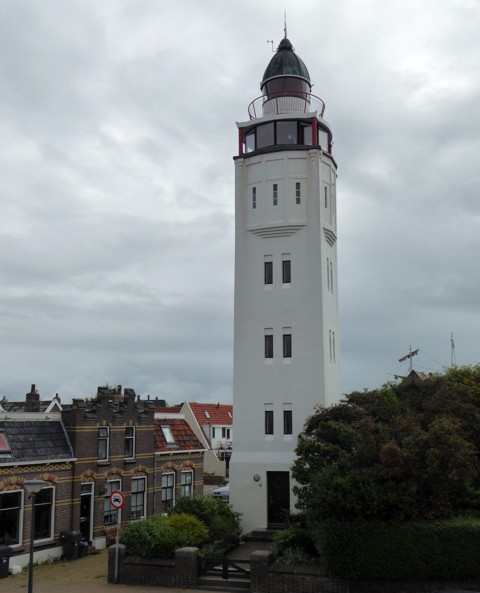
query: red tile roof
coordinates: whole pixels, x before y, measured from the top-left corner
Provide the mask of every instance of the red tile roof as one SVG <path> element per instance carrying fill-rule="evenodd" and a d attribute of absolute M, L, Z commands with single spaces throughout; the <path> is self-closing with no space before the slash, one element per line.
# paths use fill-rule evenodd
<path fill-rule="evenodd" d="M 188 402 L 195 417 L 200 426 L 206 424 L 225 426 L 232 426 L 233 404 L 205 404 L 193 402 Z"/>
<path fill-rule="evenodd" d="M 172 452 L 198 450 L 204 450 L 205 448 L 199 441 L 185 420 L 178 418 L 169 418 L 165 419 L 155 419 L 154 428 L 155 448 L 156 452 Z M 168 426 L 171 434 L 175 442 L 170 445 L 167 441 L 162 430 L 162 426 Z"/>

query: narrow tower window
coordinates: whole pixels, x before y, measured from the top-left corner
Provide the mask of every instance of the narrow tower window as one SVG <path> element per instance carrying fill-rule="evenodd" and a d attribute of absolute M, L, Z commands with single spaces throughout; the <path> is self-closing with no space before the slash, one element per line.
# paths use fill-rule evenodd
<path fill-rule="evenodd" d="M 330 261 L 328 257 L 327 260 L 326 264 L 327 280 L 327 287 L 329 292 L 331 292 L 330 279 Z"/>
<path fill-rule="evenodd" d="M 273 358 L 273 335 L 271 334 L 266 334 L 264 339 L 265 357 L 267 359 L 269 359 Z"/>
<path fill-rule="evenodd" d="M 252 209 L 256 209 L 257 205 L 257 198 L 256 187 L 252 187 Z"/>
<path fill-rule="evenodd" d="M 273 283 L 273 262 L 271 261 L 265 261 L 264 264 L 264 281 L 265 285 L 272 285 Z"/>
<path fill-rule="evenodd" d="M 328 208 L 328 189 L 326 185 L 324 188 L 324 204 L 325 208 Z"/>
<path fill-rule="evenodd" d="M 291 333 L 284 333 L 283 336 L 283 357 L 286 358 L 291 358 L 292 356 L 292 337 Z"/>
<path fill-rule="evenodd" d="M 283 260 L 282 263 L 282 280 L 283 284 L 290 284 L 291 282 L 291 261 L 289 260 Z"/>
<path fill-rule="evenodd" d="M 333 295 L 334 291 L 333 274 L 333 264 L 331 260 L 330 262 L 330 286 L 331 292 Z"/>
<path fill-rule="evenodd" d="M 301 186 L 300 182 L 296 182 L 296 190 L 295 188 L 296 196 L 296 204 L 300 204 L 301 202 Z"/>
<path fill-rule="evenodd" d="M 292 410 L 284 410 L 283 412 L 284 434 L 286 435 L 290 435 L 294 432 L 293 431 Z"/>
<path fill-rule="evenodd" d="M 273 206 L 277 206 L 278 204 L 278 184 L 273 184 Z"/>
<path fill-rule="evenodd" d="M 265 434 L 268 435 L 273 435 L 274 433 L 274 421 L 273 410 L 266 410 L 265 413 Z"/>

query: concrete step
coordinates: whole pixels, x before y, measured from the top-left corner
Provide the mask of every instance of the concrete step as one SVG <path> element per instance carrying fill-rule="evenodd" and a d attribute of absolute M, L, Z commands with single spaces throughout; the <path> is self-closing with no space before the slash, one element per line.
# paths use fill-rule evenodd
<path fill-rule="evenodd" d="M 258 541 L 267 542 L 271 542 L 273 538 L 273 534 L 277 532 L 277 530 L 271 529 L 256 529 L 245 535 L 244 534 L 243 539 L 245 542 Z"/>
<path fill-rule="evenodd" d="M 220 577 L 212 576 L 199 577 L 196 588 L 200 590 L 211 591 L 217 591 L 233 593 L 243 593 L 250 590 L 250 579 L 244 579 L 230 578 L 227 580 Z"/>

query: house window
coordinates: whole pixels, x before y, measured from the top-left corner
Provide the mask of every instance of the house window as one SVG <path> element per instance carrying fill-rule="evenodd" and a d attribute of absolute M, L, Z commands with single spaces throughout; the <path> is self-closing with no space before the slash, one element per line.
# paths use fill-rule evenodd
<path fill-rule="evenodd" d="M 300 182 L 296 182 L 295 189 L 296 200 L 296 204 L 300 204 L 301 202 L 301 186 Z"/>
<path fill-rule="evenodd" d="M 284 410 L 283 414 L 284 434 L 287 435 L 291 435 L 293 431 L 292 414 L 292 410 Z"/>
<path fill-rule="evenodd" d="M 252 209 L 256 209 L 257 205 L 257 196 L 256 187 L 252 187 Z"/>
<path fill-rule="evenodd" d="M 222 438 L 225 439 L 229 440 L 230 438 L 230 428 L 222 427 Z"/>
<path fill-rule="evenodd" d="M 119 514 L 122 512 L 112 506 L 110 500 L 110 496 L 113 491 L 120 490 L 121 486 L 120 480 L 112 480 L 107 482 L 106 487 L 104 501 L 104 525 L 109 525 L 117 523 L 117 519 L 120 520 Z"/>
<path fill-rule="evenodd" d="M 265 337 L 265 359 L 269 359 L 273 358 L 273 335 L 271 334 L 266 334 Z"/>
<path fill-rule="evenodd" d="M 265 413 L 265 434 L 268 435 L 273 435 L 274 433 L 274 427 L 273 420 L 274 422 L 273 410 L 266 410 Z"/>
<path fill-rule="evenodd" d="M 35 513 L 34 536 L 35 541 L 39 540 L 50 539 L 54 536 L 53 535 L 54 487 L 48 487 L 47 488 L 43 488 L 34 496 L 35 504 Z"/>
<path fill-rule="evenodd" d="M 146 477 L 140 477 L 138 478 L 133 478 L 132 481 L 131 506 L 131 520 L 142 519 L 146 517 Z"/>
<path fill-rule="evenodd" d="M 193 482 L 193 471 L 182 471 L 181 474 L 181 479 L 180 496 L 183 497 L 192 496 L 193 492 L 192 490 Z"/>
<path fill-rule="evenodd" d="M 109 427 L 101 427 L 98 429 L 97 446 L 97 460 L 108 460 L 109 454 Z"/>
<path fill-rule="evenodd" d="M 125 428 L 125 458 L 135 458 L 135 427 L 129 426 Z"/>
<path fill-rule="evenodd" d="M 283 336 L 283 357 L 286 358 L 291 358 L 292 356 L 292 335 L 289 333 L 284 333 Z"/>
<path fill-rule="evenodd" d="M 265 285 L 269 285 L 273 284 L 273 262 L 271 261 L 265 261 L 264 264 L 264 281 Z"/>
<path fill-rule="evenodd" d="M 22 500 L 22 491 L 8 491 L 0 494 L 0 545 L 14 546 L 20 544 L 20 527 Z"/>
<path fill-rule="evenodd" d="M 175 473 L 167 473 L 162 475 L 162 509 L 164 513 L 171 509 L 174 505 Z"/>
<path fill-rule="evenodd" d="M 283 260 L 282 263 L 282 280 L 283 284 L 290 284 L 291 282 L 291 261 L 289 260 Z"/>
<path fill-rule="evenodd" d="M 278 184 L 273 184 L 273 206 L 277 206 L 278 204 Z"/>

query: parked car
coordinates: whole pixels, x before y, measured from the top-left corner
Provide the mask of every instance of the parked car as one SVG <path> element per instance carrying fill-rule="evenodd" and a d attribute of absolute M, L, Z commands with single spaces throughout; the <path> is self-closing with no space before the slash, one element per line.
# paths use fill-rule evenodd
<path fill-rule="evenodd" d="M 215 497 L 221 498 L 227 500 L 229 499 L 229 486 L 228 484 L 225 486 L 223 486 L 216 488 L 212 491 L 212 495 Z"/>

